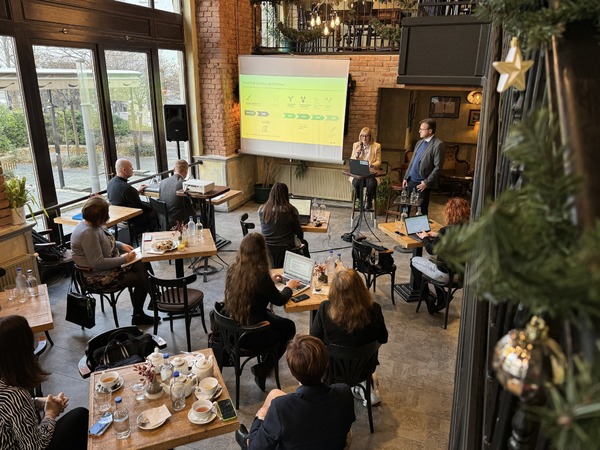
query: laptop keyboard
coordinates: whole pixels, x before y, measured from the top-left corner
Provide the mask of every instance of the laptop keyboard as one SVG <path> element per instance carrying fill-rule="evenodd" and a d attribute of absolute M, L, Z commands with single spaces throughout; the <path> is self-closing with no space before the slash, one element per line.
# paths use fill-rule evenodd
<path fill-rule="evenodd" d="M 307 285 L 300 282 L 300 284 L 293 289 L 291 290 L 294 292 L 301 290 L 307 287 Z M 283 284 L 285 286 L 290 280 L 290 278 L 283 276 L 282 279 L 281 284 Z"/>

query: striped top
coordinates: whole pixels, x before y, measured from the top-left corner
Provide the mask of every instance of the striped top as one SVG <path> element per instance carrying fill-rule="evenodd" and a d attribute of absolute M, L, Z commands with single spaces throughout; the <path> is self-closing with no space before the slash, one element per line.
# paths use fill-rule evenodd
<path fill-rule="evenodd" d="M 55 419 L 45 418 L 40 422 L 30 393 L 26 389 L 8 386 L 4 381 L 0 379 L 0 449 L 25 449 L 38 450 L 45 449 L 50 443 L 56 424 Z"/>

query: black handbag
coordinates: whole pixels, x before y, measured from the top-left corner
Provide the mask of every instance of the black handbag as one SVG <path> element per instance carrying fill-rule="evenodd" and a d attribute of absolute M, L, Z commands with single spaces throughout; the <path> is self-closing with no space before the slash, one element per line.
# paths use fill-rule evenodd
<path fill-rule="evenodd" d="M 74 285 L 73 280 L 72 279 L 69 291 L 67 295 L 67 304 L 65 320 L 79 325 L 83 328 L 93 328 L 95 325 L 95 316 L 96 302 L 95 298 L 79 291 L 78 287 Z"/>
<path fill-rule="evenodd" d="M 119 367 L 122 361 L 135 356 L 138 356 L 134 362 L 140 362 L 153 351 L 156 344 L 151 335 L 144 333 L 137 335 L 121 330 L 117 330 L 110 336 L 106 345 L 98 348 L 93 351 L 91 360 L 92 366 L 105 368 L 114 367 Z"/>

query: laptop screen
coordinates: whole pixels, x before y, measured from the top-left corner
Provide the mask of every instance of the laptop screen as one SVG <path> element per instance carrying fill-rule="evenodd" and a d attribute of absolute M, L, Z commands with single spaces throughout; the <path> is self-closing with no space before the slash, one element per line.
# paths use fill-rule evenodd
<path fill-rule="evenodd" d="M 290 278 L 297 279 L 306 284 L 310 284 L 312 278 L 314 267 L 314 262 L 309 258 L 287 251 L 286 251 L 283 271 L 284 275 Z"/>
<path fill-rule="evenodd" d="M 310 216 L 311 212 L 311 199 L 297 198 L 290 198 L 288 202 L 297 209 L 300 216 Z"/>
<path fill-rule="evenodd" d="M 408 235 L 414 234 L 423 231 L 430 231 L 430 227 L 428 217 L 427 215 L 422 215 L 418 216 L 407 217 L 405 220 L 406 230 Z"/>

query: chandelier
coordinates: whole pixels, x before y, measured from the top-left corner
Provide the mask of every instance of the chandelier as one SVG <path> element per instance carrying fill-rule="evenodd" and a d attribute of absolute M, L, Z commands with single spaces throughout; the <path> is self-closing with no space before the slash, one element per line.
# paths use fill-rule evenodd
<path fill-rule="evenodd" d="M 324 2 L 317 3 L 311 12 L 310 27 L 314 29 L 314 28 L 323 26 L 323 35 L 328 36 L 335 28 L 339 26 L 341 22 L 337 10 L 334 10 L 331 14 L 330 20 L 327 16 L 328 12 L 334 8 L 329 4 L 329 0 L 325 0 Z M 323 7 L 324 14 L 324 18 L 321 18 L 321 7 Z"/>

